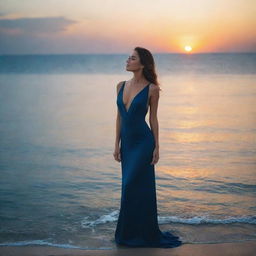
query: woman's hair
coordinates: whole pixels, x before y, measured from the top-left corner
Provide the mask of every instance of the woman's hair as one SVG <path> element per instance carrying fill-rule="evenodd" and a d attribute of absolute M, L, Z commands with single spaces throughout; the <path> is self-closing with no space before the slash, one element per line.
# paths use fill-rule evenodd
<path fill-rule="evenodd" d="M 150 51 L 142 47 L 135 47 L 134 50 L 136 50 L 139 56 L 141 64 L 144 65 L 143 72 L 144 77 L 150 82 L 155 84 L 159 86 L 159 82 L 158 81 L 156 72 L 155 68 L 155 64 L 153 56 Z"/>

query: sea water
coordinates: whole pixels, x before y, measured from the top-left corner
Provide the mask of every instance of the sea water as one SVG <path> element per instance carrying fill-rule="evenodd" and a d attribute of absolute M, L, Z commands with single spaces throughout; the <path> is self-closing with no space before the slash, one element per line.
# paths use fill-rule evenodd
<path fill-rule="evenodd" d="M 115 248 L 114 235 L 120 205 L 121 191 L 121 166 L 113 157 L 115 139 L 116 101 L 116 86 L 118 82 L 131 79 L 133 73 L 125 71 L 125 66 L 128 54 L 109 54 L 102 55 L 87 54 L 81 55 L 0 55 L 0 237 L 0 245 L 46 245 L 69 248 L 100 249 L 108 249 Z M 160 155 L 159 161 L 155 166 L 159 228 L 163 231 L 168 230 L 179 236 L 184 243 L 214 243 L 256 240 L 256 61 L 256 53 L 218 53 L 212 54 L 154 54 L 161 88 L 158 110 Z M 149 112 L 146 119 L 148 124 Z"/>

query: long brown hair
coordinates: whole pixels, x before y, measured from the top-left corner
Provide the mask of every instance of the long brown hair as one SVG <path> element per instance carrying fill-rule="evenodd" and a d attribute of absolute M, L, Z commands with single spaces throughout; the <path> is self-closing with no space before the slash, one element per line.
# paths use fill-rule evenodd
<path fill-rule="evenodd" d="M 155 66 L 155 62 L 153 56 L 149 50 L 145 48 L 136 46 L 138 47 L 135 47 L 134 50 L 136 50 L 139 56 L 141 64 L 144 65 L 143 72 L 144 77 L 150 82 L 155 84 L 159 86 L 159 84 L 156 72 Z"/>

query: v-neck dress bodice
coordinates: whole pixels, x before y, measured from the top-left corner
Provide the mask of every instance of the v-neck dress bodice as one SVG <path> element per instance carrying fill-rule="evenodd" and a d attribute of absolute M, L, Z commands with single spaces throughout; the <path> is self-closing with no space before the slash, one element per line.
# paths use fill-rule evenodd
<path fill-rule="evenodd" d="M 138 98 L 140 94 L 144 92 L 143 91 L 149 87 L 150 83 L 140 90 L 133 98 L 129 105 L 128 110 L 126 107 L 124 103 L 124 90 L 126 83 L 124 82 L 121 89 L 122 89 L 121 94 L 122 102 L 125 108 L 126 112 L 129 112 L 129 110 L 133 103 L 136 99 L 137 96 Z"/>
<path fill-rule="evenodd" d="M 132 247 L 153 247 L 168 248 L 180 246 L 182 243 L 177 236 L 175 236 L 168 231 L 164 232 L 160 231 L 158 224 L 157 211 L 157 203 L 154 165 L 151 165 L 155 143 L 153 134 L 145 119 L 148 109 L 149 85 L 145 86 L 142 90 L 138 92 L 132 100 L 128 109 L 126 109 L 123 100 L 124 81 L 118 93 L 116 102 L 121 116 L 120 129 L 120 150 L 121 160 L 122 178 L 121 201 L 119 214 L 115 234 L 115 243 Z"/>

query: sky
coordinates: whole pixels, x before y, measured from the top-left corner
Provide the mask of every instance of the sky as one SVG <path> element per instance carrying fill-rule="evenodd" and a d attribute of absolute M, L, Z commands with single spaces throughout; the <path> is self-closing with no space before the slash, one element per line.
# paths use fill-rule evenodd
<path fill-rule="evenodd" d="M 0 54 L 66 54 L 93 53 L 127 53 L 137 46 L 145 47 L 156 53 L 185 53 L 226 52 L 256 52 L 256 0 L 128 0 L 22 0 L 0 0 Z"/>

